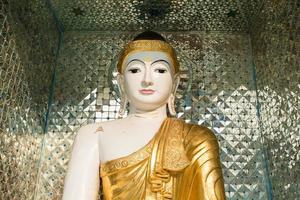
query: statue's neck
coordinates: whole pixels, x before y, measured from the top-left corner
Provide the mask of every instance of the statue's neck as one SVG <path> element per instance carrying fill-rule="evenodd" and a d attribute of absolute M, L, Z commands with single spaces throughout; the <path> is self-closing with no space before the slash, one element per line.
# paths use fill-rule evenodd
<path fill-rule="evenodd" d="M 148 111 L 138 109 L 132 106 L 130 108 L 128 117 L 129 116 L 133 116 L 143 118 L 151 119 L 158 118 L 163 119 L 167 117 L 166 108 L 166 104 L 165 104 L 160 107 L 154 110 Z"/>

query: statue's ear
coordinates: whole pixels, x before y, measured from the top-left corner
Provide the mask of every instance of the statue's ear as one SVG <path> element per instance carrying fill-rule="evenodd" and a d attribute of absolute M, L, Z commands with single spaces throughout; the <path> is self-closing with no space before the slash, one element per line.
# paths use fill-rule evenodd
<path fill-rule="evenodd" d="M 124 75 L 119 73 L 117 75 L 117 82 L 119 89 L 120 93 L 125 95 L 125 90 L 124 87 L 125 89 L 124 79 Z"/>
<path fill-rule="evenodd" d="M 180 82 L 180 73 L 176 73 L 174 76 L 173 81 L 173 86 L 172 93 L 175 95 L 176 92 Z"/>
<path fill-rule="evenodd" d="M 167 98 L 168 110 L 171 116 L 176 116 L 175 103 L 176 92 L 179 84 L 180 82 L 180 74 L 178 73 L 176 73 L 173 78 L 173 82 L 172 91 L 168 99 Z"/>

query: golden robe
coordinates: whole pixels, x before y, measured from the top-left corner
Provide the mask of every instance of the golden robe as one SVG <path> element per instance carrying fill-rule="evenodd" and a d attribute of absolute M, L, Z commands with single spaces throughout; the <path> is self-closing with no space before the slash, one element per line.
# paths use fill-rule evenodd
<path fill-rule="evenodd" d="M 209 129 L 203 126 L 185 123 L 183 120 L 175 118 L 166 118 L 163 122 L 159 130 L 148 144 L 130 155 L 109 161 L 100 165 L 100 174 L 102 182 L 103 193 L 105 200 L 182 200 L 224 200 L 225 196 L 221 165 L 219 159 L 219 149 L 218 142 L 213 132 Z"/>

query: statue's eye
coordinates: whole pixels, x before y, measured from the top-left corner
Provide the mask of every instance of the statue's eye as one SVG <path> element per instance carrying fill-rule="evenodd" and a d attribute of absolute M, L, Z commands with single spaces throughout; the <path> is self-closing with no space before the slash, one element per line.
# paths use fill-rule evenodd
<path fill-rule="evenodd" d="M 165 69 L 156 69 L 155 71 L 159 73 L 166 73 L 168 71 Z"/>
<path fill-rule="evenodd" d="M 139 69 L 135 68 L 127 70 L 130 71 L 132 73 L 136 73 L 140 71 Z"/>

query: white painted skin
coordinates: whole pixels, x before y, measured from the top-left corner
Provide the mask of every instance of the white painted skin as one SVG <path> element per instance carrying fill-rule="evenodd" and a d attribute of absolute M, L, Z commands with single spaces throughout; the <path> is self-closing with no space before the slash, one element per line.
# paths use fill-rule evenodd
<path fill-rule="evenodd" d="M 154 136 L 157 132 L 163 121 L 167 116 L 166 110 L 168 101 L 173 88 L 176 88 L 179 81 L 179 77 L 174 75 L 170 60 L 164 52 L 151 51 L 131 53 L 125 61 L 125 69 L 123 73 L 118 75 L 119 86 L 126 95 L 130 105 L 129 114 L 126 118 L 105 122 L 89 124 L 80 128 L 77 133 L 73 146 L 72 152 L 64 185 L 63 200 L 96 200 L 99 189 L 99 165 L 111 160 L 126 156 L 140 149 L 148 143 Z M 143 89 L 151 89 L 155 91 L 151 94 L 144 94 L 139 91 Z"/>
<path fill-rule="evenodd" d="M 159 107 L 167 103 L 167 101 L 172 91 L 173 81 L 173 74 L 172 69 L 170 65 L 171 62 L 168 58 L 165 53 L 159 52 L 140 52 L 129 56 L 126 64 L 126 68 L 123 73 L 125 75 L 120 76 L 119 85 L 123 86 L 123 91 L 126 95 L 129 101 L 131 107 L 130 112 L 133 108 L 136 112 L 136 110 L 141 110 L 141 112 L 154 110 Z M 142 94 L 138 91 L 142 89 L 153 89 L 154 93 L 148 95 Z"/>

